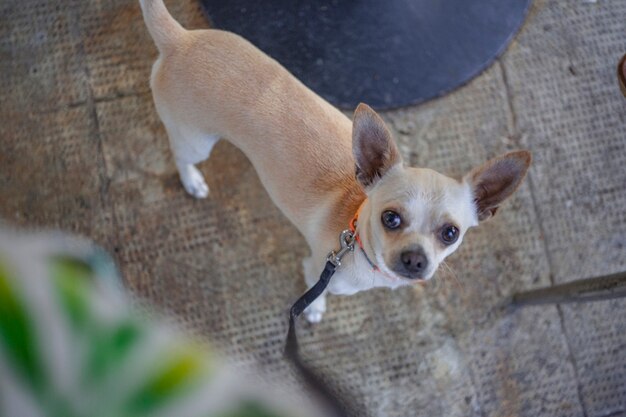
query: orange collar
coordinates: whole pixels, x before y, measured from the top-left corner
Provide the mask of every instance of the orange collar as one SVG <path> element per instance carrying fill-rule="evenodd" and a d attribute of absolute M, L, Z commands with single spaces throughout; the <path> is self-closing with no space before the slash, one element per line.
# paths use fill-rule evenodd
<path fill-rule="evenodd" d="M 360 213 L 367 199 L 365 199 L 358 208 L 349 224 L 349 228 L 355 237 L 361 251 L 370 265 L 374 271 L 382 272 L 378 266 L 370 259 L 365 250 L 363 244 L 359 235 L 357 231 L 357 224 Z"/>
<path fill-rule="evenodd" d="M 363 246 L 360 237 L 356 231 L 358 219 L 362 209 L 367 199 L 365 199 L 359 206 L 357 210 L 351 220 L 349 224 L 349 228 L 350 230 L 353 234 L 361 249 L 363 249 Z"/>

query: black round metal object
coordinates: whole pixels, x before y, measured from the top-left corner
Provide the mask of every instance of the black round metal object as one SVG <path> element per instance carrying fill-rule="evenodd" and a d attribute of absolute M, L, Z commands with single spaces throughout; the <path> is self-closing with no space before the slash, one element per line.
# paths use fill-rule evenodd
<path fill-rule="evenodd" d="M 506 47 L 523 22 L 531 0 L 275 0 L 269 1 L 247 0 L 200 0 L 213 27 L 238 33 L 278 61 L 310 88 L 338 107 L 352 109 L 361 101 L 379 109 L 389 109 L 419 103 L 446 93 L 462 85 L 484 70 Z"/>

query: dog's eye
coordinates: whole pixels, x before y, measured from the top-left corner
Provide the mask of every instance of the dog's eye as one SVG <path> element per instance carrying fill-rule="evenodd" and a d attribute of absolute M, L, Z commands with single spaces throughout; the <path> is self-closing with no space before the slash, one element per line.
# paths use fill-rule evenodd
<path fill-rule="evenodd" d="M 456 242 L 458 238 L 459 234 L 459 232 L 458 228 L 453 225 L 446 225 L 441 229 L 441 233 L 440 235 L 441 239 L 446 245 L 450 245 Z"/>
<path fill-rule="evenodd" d="M 402 220 L 399 214 L 391 210 L 387 210 L 382 213 L 381 220 L 384 226 L 389 229 L 394 229 L 398 228 L 401 224 Z"/>

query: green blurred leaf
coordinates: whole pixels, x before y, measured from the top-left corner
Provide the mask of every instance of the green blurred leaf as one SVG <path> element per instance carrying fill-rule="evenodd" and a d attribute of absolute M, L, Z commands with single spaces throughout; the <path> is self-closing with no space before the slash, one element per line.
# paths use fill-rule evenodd
<path fill-rule="evenodd" d="M 56 256 L 51 259 L 51 272 L 53 280 L 56 285 L 60 299 L 61 304 L 70 321 L 75 328 L 79 330 L 84 329 L 90 316 L 88 297 L 89 285 L 91 285 L 93 272 L 89 264 L 81 260 L 67 256 Z"/>
<path fill-rule="evenodd" d="M 43 377 L 43 372 L 38 354 L 38 346 L 35 339 L 33 323 L 27 312 L 26 308 L 11 286 L 11 279 L 17 282 L 17 278 L 11 278 L 6 265 L 0 259 L 0 340 L 9 359 L 19 372 L 23 374 L 27 383 L 31 384 L 32 388 L 38 389 L 42 387 Z"/>
<path fill-rule="evenodd" d="M 105 373 L 121 363 L 124 357 L 128 354 L 139 339 L 142 333 L 140 328 L 137 324 L 130 322 L 126 322 L 117 326 L 112 330 L 94 331 L 94 336 L 91 344 L 92 348 L 89 356 L 87 368 L 87 377 L 91 380 L 101 378 Z"/>
<path fill-rule="evenodd" d="M 181 394 L 186 389 L 193 387 L 204 367 L 200 356 L 194 353 L 188 353 L 180 355 L 175 355 L 166 366 L 146 383 L 131 399 L 128 406 L 129 411 L 131 415 L 145 414 L 164 404 L 169 401 L 174 397 Z"/>

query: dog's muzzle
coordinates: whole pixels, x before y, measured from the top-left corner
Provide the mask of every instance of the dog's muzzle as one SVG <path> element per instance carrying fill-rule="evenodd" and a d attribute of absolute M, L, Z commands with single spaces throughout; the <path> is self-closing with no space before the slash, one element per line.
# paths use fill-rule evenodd
<path fill-rule="evenodd" d="M 424 279 L 424 277 L 429 265 L 428 259 L 422 247 L 420 246 L 405 250 L 401 253 L 397 262 L 393 269 L 395 273 L 406 278 L 413 279 Z"/>

